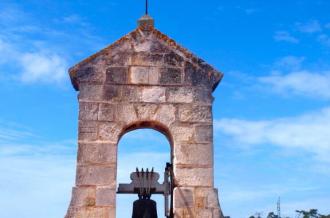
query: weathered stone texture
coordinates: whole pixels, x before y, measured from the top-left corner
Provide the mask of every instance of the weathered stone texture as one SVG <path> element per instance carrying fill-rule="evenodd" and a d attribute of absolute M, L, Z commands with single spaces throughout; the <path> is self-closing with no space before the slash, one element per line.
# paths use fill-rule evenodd
<path fill-rule="evenodd" d="M 160 72 L 160 84 L 166 85 L 167 84 L 180 84 L 182 80 L 181 78 L 182 76 L 182 72 L 180 68 L 162 68 Z"/>
<path fill-rule="evenodd" d="M 175 180 L 175 184 L 179 187 L 187 187 L 191 186 L 202 187 L 213 187 L 213 169 L 211 168 L 184 168 L 176 167 L 174 168 Z"/>
<path fill-rule="evenodd" d="M 111 187 L 98 187 L 96 191 L 96 206 L 115 206 L 116 202 L 115 203 L 116 195 L 116 189 L 114 189 Z"/>
<path fill-rule="evenodd" d="M 98 139 L 102 141 L 108 141 L 113 143 L 117 143 L 118 141 L 119 136 L 121 132 L 121 125 L 115 122 L 103 122 L 99 124 L 99 128 Z"/>
<path fill-rule="evenodd" d="M 211 125 L 197 125 L 199 126 L 195 126 L 195 141 L 198 143 L 209 143 L 213 141 L 213 126 Z M 211 153 L 213 153 L 212 151 Z"/>
<path fill-rule="evenodd" d="M 100 104 L 99 108 L 98 119 L 100 121 L 113 121 L 115 117 L 116 113 L 116 105 L 112 104 L 106 104 L 102 103 L 104 104 Z"/>
<path fill-rule="evenodd" d="M 116 169 L 112 166 L 99 166 L 95 165 L 83 166 L 79 166 L 78 164 L 77 170 L 76 183 L 78 186 L 85 185 L 98 186 L 96 185 L 103 186 L 110 186 L 114 189 L 115 189 L 116 179 Z"/>
<path fill-rule="evenodd" d="M 182 143 L 184 144 L 178 144 L 174 149 L 174 160 L 177 165 L 181 165 L 195 167 L 211 167 L 213 166 L 213 162 L 212 145 L 210 144 L 188 144 Z"/>
<path fill-rule="evenodd" d="M 181 105 L 179 109 L 179 117 L 180 121 L 185 122 L 207 122 L 211 123 L 212 121 L 212 111 L 210 106 L 206 106 L 186 105 Z"/>
<path fill-rule="evenodd" d="M 145 67 L 133 66 L 130 68 L 129 81 L 132 84 L 158 84 L 159 76 L 159 68 L 155 67 Z"/>
<path fill-rule="evenodd" d="M 83 164 L 116 164 L 117 158 L 117 147 L 115 144 L 101 143 L 81 143 L 79 144 L 78 157 L 78 163 Z"/>
<path fill-rule="evenodd" d="M 72 195 L 73 197 L 71 201 L 71 205 L 75 207 L 91 206 L 95 206 L 96 196 L 96 191 L 95 187 L 74 187 L 72 191 Z"/>
<path fill-rule="evenodd" d="M 165 102 L 165 91 L 166 89 L 162 87 L 145 87 L 142 91 L 142 102 L 152 103 L 156 103 Z"/>
<path fill-rule="evenodd" d="M 92 120 L 94 121 L 98 119 L 99 104 L 97 103 L 82 102 L 81 104 L 80 102 L 79 119 L 80 120 Z"/>
<path fill-rule="evenodd" d="M 127 81 L 128 67 L 109 67 L 106 71 L 106 83 L 111 84 L 123 84 L 127 83 Z"/>
<path fill-rule="evenodd" d="M 78 134 L 78 140 L 81 141 L 93 141 L 97 140 L 98 133 L 98 123 L 95 121 L 79 121 Z"/>
<path fill-rule="evenodd" d="M 193 88 L 183 87 L 172 87 L 167 89 L 167 100 L 168 102 L 179 103 L 192 103 L 194 100 L 194 90 Z"/>
<path fill-rule="evenodd" d="M 114 208 L 102 207 L 82 207 L 80 208 L 75 208 L 69 209 L 67 216 L 64 218 L 115 218 L 115 215 Z"/>
<path fill-rule="evenodd" d="M 173 137 L 175 144 L 179 144 L 184 142 L 189 143 L 195 142 L 194 141 L 194 129 L 190 127 L 192 126 L 187 125 L 184 125 L 180 126 L 174 126 L 172 127 L 172 131 Z"/>
<path fill-rule="evenodd" d="M 193 208 L 194 206 L 194 189 L 192 188 L 185 188 L 177 187 L 173 189 L 174 207 L 177 208 Z"/>

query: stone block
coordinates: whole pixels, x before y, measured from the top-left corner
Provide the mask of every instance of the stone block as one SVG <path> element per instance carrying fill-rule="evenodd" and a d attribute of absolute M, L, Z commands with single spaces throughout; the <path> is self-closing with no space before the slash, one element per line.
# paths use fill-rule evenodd
<path fill-rule="evenodd" d="M 104 207 L 81 207 L 83 208 L 78 208 L 74 210 L 74 212 L 70 215 L 65 218 L 109 218 L 110 216 L 110 208 Z"/>
<path fill-rule="evenodd" d="M 155 53 L 165 53 L 170 52 L 169 47 L 165 45 L 159 41 L 157 40 L 153 40 L 150 47 L 150 52 Z"/>
<path fill-rule="evenodd" d="M 119 136 L 122 130 L 122 126 L 116 122 L 103 122 L 99 124 L 98 135 L 98 139 L 102 141 L 108 141 L 115 144 L 116 143 L 118 142 Z"/>
<path fill-rule="evenodd" d="M 93 141 L 97 140 L 98 134 L 97 135 L 98 129 L 98 122 L 94 121 L 79 121 L 78 134 L 78 140 L 83 141 Z"/>
<path fill-rule="evenodd" d="M 116 110 L 116 105 L 112 104 L 107 104 L 101 103 L 99 107 L 98 120 L 103 121 L 113 121 L 115 116 Z"/>
<path fill-rule="evenodd" d="M 212 105 L 213 99 L 214 99 L 212 95 L 212 89 L 208 87 L 207 88 L 203 87 L 201 88 L 196 88 L 194 94 L 194 102 L 199 104 L 202 105 Z"/>
<path fill-rule="evenodd" d="M 212 167 L 213 165 L 213 153 L 212 144 L 191 144 L 179 143 L 181 144 L 176 144 L 174 147 L 174 162 L 178 165 L 188 165 L 198 167 Z"/>
<path fill-rule="evenodd" d="M 209 81 L 209 75 L 199 68 L 188 62 L 186 62 L 184 70 L 184 82 L 187 84 L 195 86 L 212 87 L 212 86 Z"/>
<path fill-rule="evenodd" d="M 142 97 L 142 91 L 140 87 L 136 86 L 126 86 L 122 89 L 122 93 L 121 102 L 140 102 Z"/>
<path fill-rule="evenodd" d="M 102 166 L 79 166 L 79 164 L 77 168 L 76 183 L 79 186 L 85 185 L 84 186 L 90 185 L 91 186 L 97 186 L 97 185 L 113 187 L 111 188 L 115 189 L 116 183 L 116 171 L 114 167 Z"/>
<path fill-rule="evenodd" d="M 96 191 L 95 187 L 74 187 L 72 191 L 72 198 L 70 206 L 76 207 L 91 206 L 95 206 L 96 195 Z"/>
<path fill-rule="evenodd" d="M 119 53 L 114 53 L 107 55 L 106 60 L 106 65 L 109 66 L 128 66 L 130 64 L 131 60 L 130 56 L 130 52 L 121 52 Z"/>
<path fill-rule="evenodd" d="M 98 67 L 88 65 L 88 66 L 85 67 L 81 69 L 77 72 L 77 77 L 79 81 L 79 83 L 87 82 L 94 83 L 103 83 L 105 80 L 105 74 L 101 66 L 101 69 L 96 68 Z"/>
<path fill-rule="evenodd" d="M 182 70 L 179 68 L 161 68 L 160 71 L 160 78 L 159 83 L 164 85 L 171 84 L 180 84 L 182 80 L 181 78 L 182 76 Z"/>
<path fill-rule="evenodd" d="M 164 63 L 167 65 L 178 67 L 182 67 L 184 63 L 184 61 L 183 57 L 182 57 L 174 52 L 169 52 L 171 53 L 165 54 L 164 61 Z"/>
<path fill-rule="evenodd" d="M 187 87 L 169 87 L 171 88 L 167 88 L 167 102 L 172 103 L 192 103 L 194 100 L 194 92 L 193 88 Z"/>
<path fill-rule="evenodd" d="M 183 186 L 188 186 L 209 187 L 213 187 L 213 168 L 183 168 L 175 167 L 174 170 L 175 179 L 175 183 L 178 187 Z"/>
<path fill-rule="evenodd" d="M 214 217 L 213 216 L 213 211 L 210 209 L 203 209 L 199 208 L 201 209 L 197 209 L 195 210 L 196 216 L 198 218 L 216 218 Z"/>
<path fill-rule="evenodd" d="M 106 83 L 109 84 L 126 84 L 127 82 L 128 67 L 109 67 L 106 71 Z"/>
<path fill-rule="evenodd" d="M 137 121 L 137 115 L 136 111 L 134 107 L 134 105 L 130 104 L 120 104 L 117 106 L 116 119 L 117 121 L 125 123 L 126 125 Z"/>
<path fill-rule="evenodd" d="M 150 41 L 140 41 L 136 43 L 134 43 L 134 48 L 136 52 L 150 52 L 152 44 L 154 44 Z"/>
<path fill-rule="evenodd" d="M 111 206 L 115 207 L 116 201 L 116 189 L 105 187 L 98 187 L 96 190 L 96 206 Z"/>
<path fill-rule="evenodd" d="M 213 217 L 211 218 L 224 218 L 224 217 L 220 208 L 220 207 L 216 209 L 213 209 Z"/>
<path fill-rule="evenodd" d="M 181 187 L 175 187 L 173 192 L 174 198 L 174 208 L 181 208 L 194 207 L 194 190 L 193 188 Z"/>
<path fill-rule="evenodd" d="M 193 142 L 194 140 L 194 129 L 192 127 L 188 126 L 177 126 L 177 125 L 172 127 L 172 131 L 173 137 L 175 144 L 179 144 L 183 142 Z"/>
<path fill-rule="evenodd" d="M 102 89 L 102 100 L 107 101 L 119 101 L 121 98 L 121 86 L 111 85 L 104 85 Z"/>
<path fill-rule="evenodd" d="M 217 189 L 211 188 L 197 188 L 195 192 L 196 196 L 199 197 L 204 197 L 206 198 L 206 202 L 207 208 L 213 208 L 215 209 L 220 208 L 219 203 L 218 197 L 218 193 Z"/>
<path fill-rule="evenodd" d="M 201 125 L 199 126 L 195 126 L 195 141 L 198 143 L 209 143 L 213 141 L 213 126 L 211 125 Z"/>
<path fill-rule="evenodd" d="M 175 208 L 174 211 L 174 217 L 177 218 L 198 218 L 200 217 L 196 217 L 195 213 L 193 208 Z"/>
<path fill-rule="evenodd" d="M 117 158 L 117 146 L 113 144 L 101 143 L 81 143 L 79 144 L 78 155 L 78 163 L 81 164 L 116 164 Z"/>
<path fill-rule="evenodd" d="M 130 68 L 129 77 L 129 82 L 132 84 L 148 84 L 149 80 L 149 67 L 142 67 L 134 66 Z"/>
<path fill-rule="evenodd" d="M 136 110 L 138 115 L 138 119 L 141 120 L 152 120 L 155 115 L 158 108 L 159 107 L 155 104 L 139 104 L 137 105 L 136 106 Z"/>
<path fill-rule="evenodd" d="M 186 105 L 181 105 L 179 108 L 179 117 L 180 121 L 185 122 L 207 122 L 211 123 L 212 121 L 212 111 L 210 106 L 206 106 Z"/>
<path fill-rule="evenodd" d="M 130 69 L 129 78 L 129 82 L 132 84 L 154 84 L 154 85 L 158 84 L 159 76 L 159 68 L 157 67 L 139 66 L 132 66 Z"/>
<path fill-rule="evenodd" d="M 79 120 L 97 120 L 98 117 L 99 105 L 98 103 L 82 102 L 80 102 L 79 107 Z"/>
<path fill-rule="evenodd" d="M 165 88 L 161 87 L 144 87 L 142 90 L 142 101 L 148 103 L 156 103 L 165 102 Z"/>
<path fill-rule="evenodd" d="M 169 127 L 174 121 L 175 123 L 176 117 L 176 107 L 172 105 L 167 105 L 163 104 L 159 106 L 158 110 L 154 119 L 165 125 Z"/>
<path fill-rule="evenodd" d="M 206 208 L 207 206 L 207 199 L 206 197 L 202 197 L 196 196 L 195 199 L 195 207 L 198 208 Z M 212 216 L 212 213 L 211 214 Z"/>
<path fill-rule="evenodd" d="M 133 53 L 131 59 L 131 65 L 144 66 L 162 66 L 164 62 L 164 58 L 162 54 L 158 54 L 146 52 L 139 52 L 137 53 Z"/>
<path fill-rule="evenodd" d="M 80 101 L 82 100 L 91 101 L 95 101 L 102 100 L 103 92 L 103 86 L 101 85 L 97 85 L 93 84 L 93 85 L 85 83 L 81 83 L 79 86 L 79 91 L 80 89 L 79 95 L 78 97 Z"/>
<path fill-rule="evenodd" d="M 154 67 L 150 67 L 149 70 L 149 78 L 148 83 L 151 85 L 155 85 L 159 83 L 159 79 L 160 75 L 159 74 L 160 68 Z"/>

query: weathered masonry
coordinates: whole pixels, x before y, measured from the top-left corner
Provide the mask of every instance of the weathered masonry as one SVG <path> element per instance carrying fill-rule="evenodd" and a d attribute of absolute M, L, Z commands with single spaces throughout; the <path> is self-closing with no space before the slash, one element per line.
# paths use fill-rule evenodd
<path fill-rule="evenodd" d="M 76 183 L 73 189 L 71 202 L 67 213 L 66 218 L 116 218 L 116 195 L 117 145 L 122 135 L 129 131 L 141 128 L 151 128 L 162 132 L 170 140 L 175 187 L 173 191 L 173 209 L 175 218 L 218 218 L 222 217 L 217 191 L 214 187 L 213 132 L 212 104 L 213 100 L 212 93 L 221 80 L 222 74 L 200 59 L 154 28 L 153 19 L 146 15 L 139 20 L 138 28 L 111 45 L 76 65 L 70 69 L 70 76 L 74 87 L 79 93 L 79 110 L 78 159 L 76 175 Z"/>

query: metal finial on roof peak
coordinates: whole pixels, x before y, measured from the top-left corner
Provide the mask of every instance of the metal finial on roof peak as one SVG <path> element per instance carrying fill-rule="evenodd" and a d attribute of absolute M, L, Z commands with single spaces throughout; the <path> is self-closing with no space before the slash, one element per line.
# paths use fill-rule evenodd
<path fill-rule="evenodd" d="M 138 21 L 138 26 L 143 29 L 149 29 L 150 27 L 153 28 L 154 26 L 154 21 L 152 17 L 150 16 L 149 15 L 149 2 L 150 1 L 146 0 L 145 9 L 145 15 L 141 17 Z"/>
<path fill-rule="evenodd" d="M 148 9 L 149 5 L 149 1 L 147 0 L 146 1 L 146 6 L 145 15 L 148 15 L 148 11 L 149 7 Z"/>

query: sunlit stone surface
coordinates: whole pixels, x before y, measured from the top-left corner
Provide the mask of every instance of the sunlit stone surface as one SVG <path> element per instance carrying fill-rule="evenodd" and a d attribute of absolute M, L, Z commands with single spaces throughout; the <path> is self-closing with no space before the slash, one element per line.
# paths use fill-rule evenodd
<path fill-rule="evenodd" d="M 79 129 L 78 140 L 79 144 L 76 183 L 73 189 L 71 203 L 65 218 L 115 218 L 116 198 L 117 145 L 120 137 L 128 131 L 140 128 L 152 128 L 165 134 L 170 141 L 173 154 L 173 161 L 175 187 L 174 192 L 174 217 L 218 218 L 222 216 L 218 198 L 218 192 L 214 187 L 213 150 L 212 93 L 222 78 L 222 74 L 154 28 L 153 21 L 150 17 L 145 17 L 139 21 L 139 27 L 113 44 L 71 68 L 70 73 L 72 84 L 79 93 Z"/>

